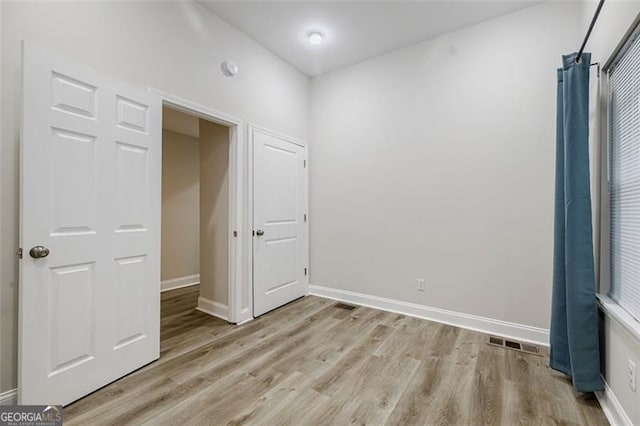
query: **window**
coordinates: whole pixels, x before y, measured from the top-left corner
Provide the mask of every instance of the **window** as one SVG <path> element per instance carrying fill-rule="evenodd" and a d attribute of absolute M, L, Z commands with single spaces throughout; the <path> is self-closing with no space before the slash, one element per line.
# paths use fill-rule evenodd
<path fill-rule="evenodd" d="M 637 30 L 609 72 L 609 182 L 610 204 L 610 297 L 636 319 L 640 321 L 640 34 Z"/>

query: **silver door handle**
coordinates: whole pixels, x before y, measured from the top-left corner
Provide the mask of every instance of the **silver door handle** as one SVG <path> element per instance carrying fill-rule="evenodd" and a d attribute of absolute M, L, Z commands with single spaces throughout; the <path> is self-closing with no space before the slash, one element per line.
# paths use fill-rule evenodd
<path fill-rule="evenodd" d="M 257 230 L 256 233 L 257 236 L 262 236 L 264 235 L 264 231 L 262 230 Z"/>
<path fill-rule="evenodd" d="M 31 248 L 29 252 L 30 256 L 35 259 L 47 257 L 50 253 L 49 249 L 43 246 L 36 246 L 32 248 Z"/>

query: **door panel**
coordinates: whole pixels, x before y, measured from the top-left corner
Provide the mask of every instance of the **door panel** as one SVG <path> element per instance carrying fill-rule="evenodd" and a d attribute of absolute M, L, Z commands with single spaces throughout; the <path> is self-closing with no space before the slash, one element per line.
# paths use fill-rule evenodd
<path fill-rule="evenodd" d="M 254 197 L 254 316 L 258 316 L 307 294 L 308 288 L 305 253 L 307 249 L 306 224 L 306 148 L 302 146 L 254 129 L 252 134 L 254 163 L 253 187 Z"/>
<path fill-rule="evenodd" d="M 51 327 L 50 360 L 50 375 L 56 375 L 93 359 L 95 355 L 95 319 L 93 315 L 94 310 L 95 274 L 95 263 L 52 268 L 50 287 L 51 309 L 49 319 L 49 323 Z"/>
<path fill-rule="evenodd" d="M 52 232 L 59 236 L 72 233 L 86 233 L 95 232 L 94 212 L 96 192 L 94 176 L 96 163 L 95 137 L 90 135 L 52 128 L 51 184 L 52 188 Z M 76 158 L 76 167 L 70 168 L 68 162 L 68 158 Z"/>
<path fill-rule="evenodd" d="M 116 275 L 117 299 L 117 306 L 118 314 L 114 350 L 120 350 L 126 346 L 146 337 L 144 312 L 143 308 L 145 305 L 144 297 L 145 297 L 144 287 L 145 277 L 145 256 L 136 256 L 119 259 L 116 259 L 117 269 Z"/>
<path fill-rule="evenodd" d="M 20 263 L 20 290 L 19 401 L 24 404 L 67 404 L 159 357 L 159 271 L 161 120 L 161 104 L 157 96 L 108 78 L 84 66 L 72 63 L 50 51 L 27 44 L 23 53 L 23 119 L 21 153 L 21 208 L 20 237 L 24 255 Z M 33 259 L 28 252 L 33 246 L 46 246 L 50 251 L 47 257 Z"/>
<path fill-rule="evenodd" d="M 84 81 L 81 81 L 52 70 L 52 109 L 60 111 L 83 116 L 89 118 L 96 118 L 96 93 L 97 87 Z"/>
<path fill-rule="evenodd" d="M 146 182 L 147 170 L 147 148 L 116 141 L 116 147 L 117 152 L 116 161 L 116 173 L 117 213 L 118 223 L 116 229 L 116 233 L 127 232 L 145 231 L 146 229 L 144 222 L 147 215 L 146 206 L 147 195 L 146 190 L 149 184 Z"/>

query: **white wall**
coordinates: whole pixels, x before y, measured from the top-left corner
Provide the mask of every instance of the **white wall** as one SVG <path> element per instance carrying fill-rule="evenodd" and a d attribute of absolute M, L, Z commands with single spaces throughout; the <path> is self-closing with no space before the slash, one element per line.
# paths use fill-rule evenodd
<path fill-rule="evenodd" d="M 602 368 L 604 377 L 614 396 L 632 424 L 640 424 L 640 389 L 634 392 L 628 387 L 627 374 L 628 359 L 632 359 L 640 367 L 640 341 L 617 322 L 605 316 L 601 323 L 601 339 L 604 343 Z M 603 64 L 611 57 L 615 48 L 640 12 L 640 1 L 634 0 L 610 0 L 605 3 L 586 50 L 593 52 L 592 62 L 599 62 Z M 608 278 L 608 229 L 604 228 L 602 236 L 602 256 L 601 287 L 603 292 L 607 292 Z M 591 117 L 590 127 L 594 130 L 598 125 L 597 121 L 602 118 L 596 114 L 598 101 L 607 103 L 607 94 L 604 90 L 600 98 L 592 96 Z M 588 26 L 596 6 L 596 0 L 586 3 L 583 18 L 583 27 Z M 598 142 L 602 143 L 601 148 L 606 149 L 606 137 L 601 141 L 594 137 L 594 146 L 592 152 L 596 153 L 598 149 Z M 602 185 L 602 195 L 604 199 L 608 198 L 605 175 Z M 592 79 L 592 94 L 597 93 L 597 80 Z M 609 220 L 606 209 L 602 211 L 603 220 Z"/>
<path fill-rule="evenodd" d="M 163 129 L 162 152 L 162 202 L 161 245 L 161 281 L 187 277 L 199 274 L 200 270 L 200 146 L 198 138 Z"/>
<path fill-rule="evenodd" d="M 325 286 L 547 329 L 549 325 L 552 276 L 552 258 L 555 140 L 556 69 L 561 63 L 561 55 L 576 50 L 584 33 L 580 2 L 548 2 L 378 57 L 312 80 L 311 193 L 311 284 Z M 416 292 L 416 278 L 426 279 L 426 292 Z"/>
<path fill-rule="evenodd" d="M 114 77 L 142 87 L 152 86 L 249 121 L 307 140 L 309 124 L 309 79 L 198 4 L 186 2 L 49 2 L 2 2 L 1 30 L 2 54 L 2 109 L 0 189 L 0 293 L 2 306 L 0 328 L 0 392 L 16 387 L 17 299 L 18 266 L 15 252 L 18 246 L 18 160 L 20 85 L 20 40 L 25 39 L 56 51 L 75 61 L 86 64 Z M 220 63 L 228 59 L 236 60 L 241 72 L 234 78 L 224 77 L 220 71 Z"/>
<path fill-rule="evenodd" d="M 616 400 L 618 411 L 615 403 L 608 403 L 606 408 L 612 408 L 619 418 L 627 419 L 627 425 L 640 425 L 640 388 L 633 392 L 628 383 L 628 361 L 633 360 L 638 368 L 640 364 L 640 343 L 637 337 L 628 332 L 622 324 L 606 314 L 601 314 L 601 322 L 600 326 L 601 336 L 600 342 L 604 343 L 602 350 L 602 360 L 601 369 L 609 390 L 605 395 L 605 401 Z M 621 425 L 625 422 L 621 420 Z"/>

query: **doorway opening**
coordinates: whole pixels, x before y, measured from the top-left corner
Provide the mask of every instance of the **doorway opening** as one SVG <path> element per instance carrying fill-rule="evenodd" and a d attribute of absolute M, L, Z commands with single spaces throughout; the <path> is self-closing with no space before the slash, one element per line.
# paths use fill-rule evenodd
<path fill-rule="evenodd" d="M 199 251 L 197 266 L 193 262 L 185 261 L 192 269 L 181 272 L 183 277 L 193 277 L 184 281 L 182 285 L 199 283 L 197 289 L 197 310 L 218 317 L 234 324 L 242 323 L 253 318 L 252 299 L 250 288 L 251 265 L 250 261 L 251 235 L 248 228 L 247 154 L 243 123 L 240 119 L 157 89 L 149 87 L 149 91 L 161 97 L 163 109 L 163 127 L 174 133 L 186 132 L 188 137 L 195 138 L 197 128 L 198 150 L 192 149 L 190 164 L 194 164 L 194 155 L 198 154 L 198 174 L 190 169 L 191 183 L 198 176 L 199 218 L 194 224 L 195 213 L 185 214 L 193 221 L 190 229 L 182 215 L 178 213 L 176 229 L 184 229 L 192 234 L 190 247 L 196 247 L 195 229 L 197 223 L 199 237 L 197 247 Z M 184 257 L 179 248 L 166 249 L 166 244 L 172 244 L 166 237 L 172 231 L 166 231 L 167 206 L 163 206 L 161 269 L 164 290 L 173 286 L 179 287 L 181 282 L 169 281 L 180 277 L 170 272 L 179 257 Z M 163 167 L 171 153 L 171 146 L 163 155 Z M 163 181 L 163 193 L 168 189 Z M 195 198 L 196 191 L 192 191 L 191 198 Z M 168 198 L 163 195 L 163 202 Z"/>
<path fill-rule="evenodd" d="M 162 125 L 162 208 L 161 233 L 161 319 L 161 332 L 165 331 L 162 326 L 177 316 L 187 315 L 195 309 L 228 321 L 229 249 L 229 127 L 168 107 L 164 105 Z"/>

